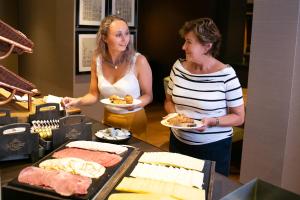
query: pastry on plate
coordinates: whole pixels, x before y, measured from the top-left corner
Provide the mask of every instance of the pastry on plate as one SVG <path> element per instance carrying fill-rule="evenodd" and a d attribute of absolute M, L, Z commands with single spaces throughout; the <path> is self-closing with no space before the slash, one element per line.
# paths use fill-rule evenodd
<path fill-rule="evenodd" d="M 172 117 L 167 120 L 168 124 L 173 126 L 190 127 L 195 127 L 196 125 L 196 124 L 193 119 L 192 119 L 188 117 L 183 114 L 177 114 L 176 116 Z"/>
<path fill-rule="evenodd" d="M 132 104 L 133 102 L 133 97 L 131 95 L 127 95 L 123 98 L 116 95 L 111 95 L 109 98 L 110 102 L 114 104 Z"/>

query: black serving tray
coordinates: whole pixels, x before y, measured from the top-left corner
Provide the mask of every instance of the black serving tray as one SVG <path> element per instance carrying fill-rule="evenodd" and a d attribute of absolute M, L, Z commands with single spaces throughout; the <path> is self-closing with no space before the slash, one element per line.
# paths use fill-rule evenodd
<path fill-rule="evenodd" d="M 14 199 L 31 200 L 33 199 L 38 200 L 51 200 L 55 199 L 64 200 L 88 200 L 95 199 L 97 194 L 102 192 L 108 194 L 107 191 L 111 191 L 112 186 L 114 186 L 116 181 L 116 177 L 118 177 L 120 172 L 125 165 L 128 165 L 127 161 L 129 157 L 133 154 L 137 154 L 138 150 L 133 147 L 128 147 L 128 151 L 125 152 L 121 155 L 123 159 L 122 158 L 121 162 L 114 166 L 106 168 L 105 172 L 100 178 L 96 179 L 92 179 L 92 183 L 88 189 L 88 194 L 84 195 L 74 195 L 66 197 L 61 195 L 50 189 L 31 185 L 19 182 L 17 178 L 13 179 L 12 181 L 8 182 L 8 184 L 3 186 L 2 191 L 2 200 L 8 200 Z M 34 166 L 38 166 L 40 162 L 41 162 L 47 159 L 51 159 L 54 152 L 66 148 L 64 144 L 56 150 L 33 165 Z"/>
<path fill-rule="evenodd" d="M 205 191 L 205 194 L 206 200 L 211 200 L 212 198 L 212 192 L 214 179 L 215 167 L 215 161 L 213 161 L 205 160 L 204 166 L 202 172 L 204 175 L 202 189 L 206 190 Z M 138 161 L 142 154 L 140 154 L 130 166 L 126 171 L 125 175 L 122 177 L 130 177 L 130 175 L 133 170 L 138 163 Z M 113 189 L 109 195 L 113 194 L 114 193 L 118 193 L 120 192 L 114 189 L 116 188 L 113 188 Z M 116 186 L 120 183 L 122 179 L 120 179 L 116 185 Z M 107 196 L 106 200 L 107 200 L 109 196 Z"/>

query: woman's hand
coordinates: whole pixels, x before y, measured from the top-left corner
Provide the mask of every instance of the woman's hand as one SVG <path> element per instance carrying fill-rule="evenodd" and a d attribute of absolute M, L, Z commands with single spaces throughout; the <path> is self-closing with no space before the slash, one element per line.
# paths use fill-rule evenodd
<path fill-rule="evenodd" d="M 139 107 L 140 106 L 130 106 L 126 107 L 120 107 L 125 110 L 125 109 L 129 111 L 133 111 L 135 109 Z"/>
<path fill-rule="evenodd" d="M 66 109 L 68 109 L 75 106 L 78 106 L 80 101 L 80 98 L 74 98 L 68 97 L 64 97 L 61 101 L 61 105 Z"/>
<path fill-rule="evenodd" d="M 204 125 L 196 129 L 197 130 L 202 132 L 203 131 L 208 127 L 215 126 L 217 125 L 217 119 L 215 118 L 203 118 L 201 121 L 203 124 Z"/>
<path fill-rule="evenodd" d="M 172 118 L 170 117 L 174 117 L 179 114 L 174 112 L 172 113 L 168 113 L 165 117 L 164 115 L 163 119 Z"/>

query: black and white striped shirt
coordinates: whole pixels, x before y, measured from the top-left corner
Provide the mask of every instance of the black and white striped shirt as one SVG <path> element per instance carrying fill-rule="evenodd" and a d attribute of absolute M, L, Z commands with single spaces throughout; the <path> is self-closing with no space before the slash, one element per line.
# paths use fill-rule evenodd
<path fill-rule="evenodd" d="M 229 107 L 236 107 L 243 104 L 242 89 L 239 81 L 233 68 L 229 66 L 219 71 L 208 74 L 192 74 L 184 68 L 178 59 L 173 66 L 170 76 L 170 80 L 168 86 L 167 93 L 172 96 L 172 99 L 175 105 L 176 112 L 179 113 L 184 114 L 189 117 L 195 119 L 200 120 L 205 117 L 218 117 L 226 115 Z M 232 127 L 208 127 L 205 131 L 201 132 L 194 130 L 186 130 L 172 129 L 172 131 L 176 137 L 176 138 L 185 143 L 192 145 L 198 145 L 217 141 L 228 137 L 232 135 Z"/>

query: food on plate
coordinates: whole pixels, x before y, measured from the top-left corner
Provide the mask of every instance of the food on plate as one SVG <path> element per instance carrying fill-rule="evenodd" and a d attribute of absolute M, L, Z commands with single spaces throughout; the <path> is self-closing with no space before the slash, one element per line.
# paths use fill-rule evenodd
<path fill-rule="evenodd" d="M 127 192 L 148 193 L 156 194 L 169 195 L 175 198 L 186 200 L 196 199 L 205 200 L 205 190 L 192 187 L 185 186 L 180 184 L 167 182 L 142 178 L 141 178 L 124 177 L 120 183 L 116 188 L 117 191 Z"/>
<path fill-rule="evenodd" d="M 109 140 L 120 140 L 124 139 L 129 138 L 131 134 L 130 133 L 127 129 L 110 128 L 106 128 L 108 129 L 99 130 L 95 135 L 100 138 L 103 138 Z"/>
<path fill-rule="evenodd" d="M 64 196 L 70 196 L 74 194 L 84 195 L 88 193 L 87 191 L 92 182 L 92 179 L 88 177 L 85 177 L 57 170 L 48 170 L 36 167 L 31 166 L 23 169 L 20 173 L 18 177 L 18 181 L 22 183 L 26 183 L 32 185 L 46 187 L 51 188 L 57 193 Z"/>
<path fill-rule="evenodd" d="M 109 153 L 107 152 L 93 151 L 84 149 L 74 148 L 67 148 L 54 152 L 53 156 L 51 157 L 58 158 L 64 158 L 71 157 L 83 159 L 83 160 L 88 161 L 95 162 L 105 167 L 110 167 L 115 165 L 119 163 L 122 159 L 122 157 L 116 154 Z"/>
<path fill-rule="evenodd" d="M 205 161 L 195 158 L 177 153 L 165 152 L 144 152 L 142 156 L 140 157 L 139 162 L 146 163 L 155 164 L 159 164 L 169 166 L 182 167 L 188 169 L 196 170 L 198 171 L 202 171 L 204 166 Z"/>
<path fill-rule="evenodd" d="M 114 104 L 132 104 L 133 102 L 133 97 L 130 95 L 125 95 L 124 98 L 120 97 L 116 95 L 111 95 L 109 98 L 110 102 Z"/>
<path fill-rule="evenodd" d="M 79 140 L 80 141 L 75 141 L 71 142 L 66 145 L 67 147 L 71 147 L 84 149 L 96 151 L 101 151 L 108 152 L 112 153 L 121 154 L 127 151 L 128 149 L 127 147 L 119 145 L 107 143 L 91 141 L 87 141 Z"/>
<path fill-rule="evenodd" d="M 115 193 L 111 195 L 110 195 L 108 199 L 109 200 L 179 200 L 176 198 L 174 198 L 168 195 L 156 194 L 150 194 L 132 193 Z"/>
<path fill-rule="evenodd" d="M 170 125 L 174 126 L 189 127 L 195 127 L 196 125 L 196 124 L 193 119 L 192 119 L 188 117 L 183 114 L 178 114 L 173 117 L 169 117 L 171 118 L 167 119 L 167 123 Z"/>
<path fill-rule="evenodd" d="M 111 95 L 109 98 L 110 101 L 113 101 L 120 98 L 119 96 L 115 95 Z"/>
<path fill-rule="evenodd" d="M 95 162 L 87 161 L 86 161 L 82 159 L 71 157 L 67 157 L 69 158 L 49 159 L 44 161 L 39 164 L 39 167 L 42 168 L 49 170 L 60 170 L 74 174 L 75 174 L 92 178 L 98 178 L 103 175 L 105 171 L 105 167 Z"/>
<path fill-rule="evenodd" d="M 203 181 L 204 175 L 203 173 L 195 170 L 190 170 L 182 168 L 175 167 L 150 164 L 142 163 L 138 163 L 133 170 L 129 176 L 143 178 L 147 178 L 162 181 L 171 182 L 180 184 L 192 187 L 202 188 Z"/>
<path fill-rule="evenodd" d="M 112 101 L 111 102 L 111 103 L 116 104 L 127 104 L 125 100 L 123 99 L 116 99 Z"/>
<path fill-rule="evenodd" d="M 127 104 L 132 104 L 133 102 L 133 97 L 130 95 L 126 95 L 124 98 Z"/>

